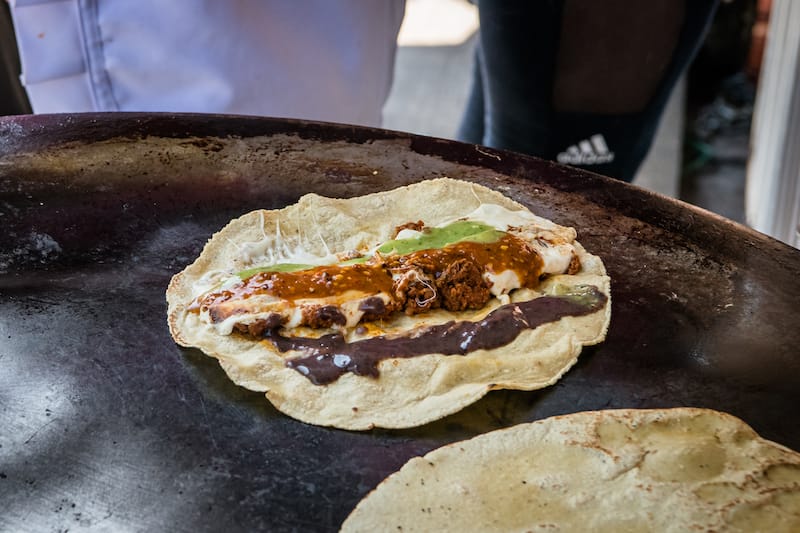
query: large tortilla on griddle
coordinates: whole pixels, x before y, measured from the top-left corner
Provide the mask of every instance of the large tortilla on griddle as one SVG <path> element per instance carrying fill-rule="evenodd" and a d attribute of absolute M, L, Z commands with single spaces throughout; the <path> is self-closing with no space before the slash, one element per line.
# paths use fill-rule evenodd
<path fill-rule="evenodd" d="M 682 532 L 687 531 L 800 532 L 800 454 L 760 437 L 742 421 L 730 415 L 706 409 L 678 408 L 662 410 L 609 410 L 565 415 L 496 431 L 434 450 L 425 456 L 412 459 L 362 500 L 341 527 L 343 532 L 402 531 L 471 531 Z"/>
<path fill-rule="evenodd" d="M 389 191 L 348 199 L 331 199 L 312 194 L 302 197 L 296 204 L 277 211 L 254 211 L 232 221 L 209 240 L 198 259 L 182 272 L 174 276 L 167 291 L 169 329 L 177 343 L 189 347 L 196 347 L 217 360 L 233 382 L 252 390 L 265 392 L 270 402 L 283 413 L 308 423 L 357 430 L 375 427 L 400 428 L 417 426 L 449 415 L 474 402 L 493 389 L 535 390 L 552 384 L 575 363 L 582 347 L 603 341 L 610 318 L 609 280 L 601 260 L 575 244 L 583 268 L 577 274 L 552 276 L 540 287 L 543 293 L 557 286 L 594 285 L 609 298 L 603 309 L 587 316 L 569 317 L 523 332 L 511 344 L 492 350 L 476 350 L 465 356 L 434 354 L 380 362 L 378 379 L 347 373 L 329 385 L 315 385 L 297 371 L 285 365 L 286 358 L 302 354 L 278 352 L 269 341 L 256 341 L 237 334 L 220 335 L 187 309 L 207 273 L 221 271 L 232 273 L 259 265 L 259 258 L 269 246 L 288 245 L 323 255 L 330 251 L 365 250 L 391 238 L 397 225 L 422 219 L 429 227 L 467 215 L 482 203 L 493 203 L 516 211 L 525 207 L 491 189 L 463 181 L 440 178 Z M 370 334 L 410 332 L 419 327 L 454 319 L 480 321 L 493 306 L 483 310 L 455 313 L 439 310 L 409 317 L 400 313 L 382 329 L 370 328 Z M 565 230 L 542 218 L 540 223 Z M 283 243 L 273 242 L 278 230 Z"/>

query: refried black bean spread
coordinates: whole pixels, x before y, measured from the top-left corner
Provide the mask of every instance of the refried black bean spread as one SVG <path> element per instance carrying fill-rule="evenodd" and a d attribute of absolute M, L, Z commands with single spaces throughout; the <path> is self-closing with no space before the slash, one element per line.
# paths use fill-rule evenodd
<path fill-rule="evenodd" d="M 447 355 L 465 355 L 475 350 L 496 348 L 509 344 L 523 331 L 569 316 L 585 316 L 602 309 L 608 298 L 594 286 L 583 286 L 569 294 L 539 297 L 528 301 L 503 305 L 490 313 L 479 322 L 454 321 L 413 331 L 413 335 L 394 337 L 381 336 L 347 343 L 339 332 L 316 338 L 284 337 L 275 329 L 265 331 L 264 336 L 282 352 L 293 350 L 305 353 L 305 355 L 287 360 L 286 365 L 298 371 L 316 385 L 324 385 L 335 381 L 347 371 L 357 375 L 375 377 L 379 376 L 378 363 L 382 360 L 392 358 L 406 358 L 435 353 Z"/>

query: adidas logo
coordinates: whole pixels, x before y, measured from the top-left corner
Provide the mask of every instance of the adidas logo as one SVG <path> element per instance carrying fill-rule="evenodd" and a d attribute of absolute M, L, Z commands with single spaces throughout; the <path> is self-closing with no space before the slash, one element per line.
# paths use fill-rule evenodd
<path fill-rule="evenodd" d="M 557 159 L 558 163 L 577 165 L 575 164 L 592 165 L 612 162 L 614 159 L 614 153 L 609 151 L 608 147 L 602 134 L 595 134 L 587 140 L 580 141 L 577 145 L 571 145 L 565 151 L 558 154 Z"/>

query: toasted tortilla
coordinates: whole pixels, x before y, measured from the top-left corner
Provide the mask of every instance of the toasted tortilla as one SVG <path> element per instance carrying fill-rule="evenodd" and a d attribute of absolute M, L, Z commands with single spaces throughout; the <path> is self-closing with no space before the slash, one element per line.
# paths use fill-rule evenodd
<path fill-rule="evenodd" d="M 173 278 L 167 291 L 168 319 L 171 334 L 179 345 L 197 348 L 217 359 L 232 381 L 251 390 L 262 391 L 275 407 L 291 417 L 313 424 L 358 430 L 375 427 L 398 428 L 412 427 L 442 418 L 482 398 L 489 390 L 501 388 L 531 390 L 551 385 L 575 363 L 582 347 L 603 341 L 610 321 L 610 282 L 601 260 L 575 242 L 575 250 L 581 262 L 581 270 L 575 275 L 557 275 L 547 278 L 536 291 L 519 291 L 515 298 L 535 298 L 564 287 L 595 286 L 608 298 L 601 310 L 585 316 L 569 316 L 521 333 L 514 341 L 498 349 L 473 351 L 464 356 L 433 353 L 417 357 L 382 360 L 377 378 L 347 373 L 328 385 L 316 385 L 296 370 L 286 366 L 286 360 L 303 354 L 294 352 L 280 353 L 269 340 L 255 340 L 239 334 L 221 335 L 188 308 L 195 297 L 212 287 L 220 275 L 226 275 L 262 265 L 266 257 L 277 258 L 298 252 L 321 256 L 340 251 L 369 249 L 393 237 L 396 226 L 421 219 L 429 227 L 467 215 L 484 202 L 516 211 L 526 207 L 487 187 L 443 177 L 389 191 L 348 199 L 332 199 L 309 193 L 293 205 L 277 211 L 257 210 L 234 220 L 211 238 L 196 261 Z M 363 336 L 411 334 L 420 328 L 453 320 L 479 321 L 500 304 L 496 300 L 484 309 L 459 312 L 437 310 L 409 317 L 399 312 L 394 319 L 371 325 Z M 573 231 L 541 218 L 539 223 L 556 231 Z M 320 335 L 312 331 L 299 331 L 292 334 Z"/>
<path fill-rule="evenodd" d="M 496 431 L 434 450 L 425 456 L 412 459 L 362 500 L 342 525 L 343 532 L 402 531 L 591 531 L 595 532 L 650 531 L 738 531 L 800 532 L 800 454 L 760 437 L 742 421 L 730 415 L 706 409 L 680 408 L 662 410 L 614 410 L 576 413 Z"/>

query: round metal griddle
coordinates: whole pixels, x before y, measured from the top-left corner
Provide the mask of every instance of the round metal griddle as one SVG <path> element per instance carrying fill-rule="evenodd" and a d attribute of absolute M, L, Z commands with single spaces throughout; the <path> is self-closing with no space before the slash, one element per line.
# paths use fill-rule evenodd
<path fill-rule="evenodd" d="M 525 156 L 460 143 L 374 129 L 296 121 L 205 115 L 100 114 L 16 117 L 0 119 L 0 508 L 0 531 L 133 530 L 176 531 L 335 530 L 362 497 L 410 458 L 442 445 L 502 427 L 564 413 L 607 408 L 708 407 L 739 416 L 767 438 L 800 450 L 800 252 L 737 224 L 698 209 L 610 179 Z M 174 345 L 166 327 L 164 293 L 170 277 L 195 259 L 207 239 L 234 217 L 256 208 L 280 208 L 311 192 L 334 196 L 359 195 L 439 176 L 471 180 L 499 190 L 543 216 L 577 229 L 582 245 L 603 258 L 612 279 L 612 321 L 606 342 L 583 351 L 578 364 L 553 386 L 536 392 L 497 391 L 459 413 L 413 430 L 349 432 L 303 424 L 277 412 L 261 395 L 233 385 L 212 358 Z"/>

